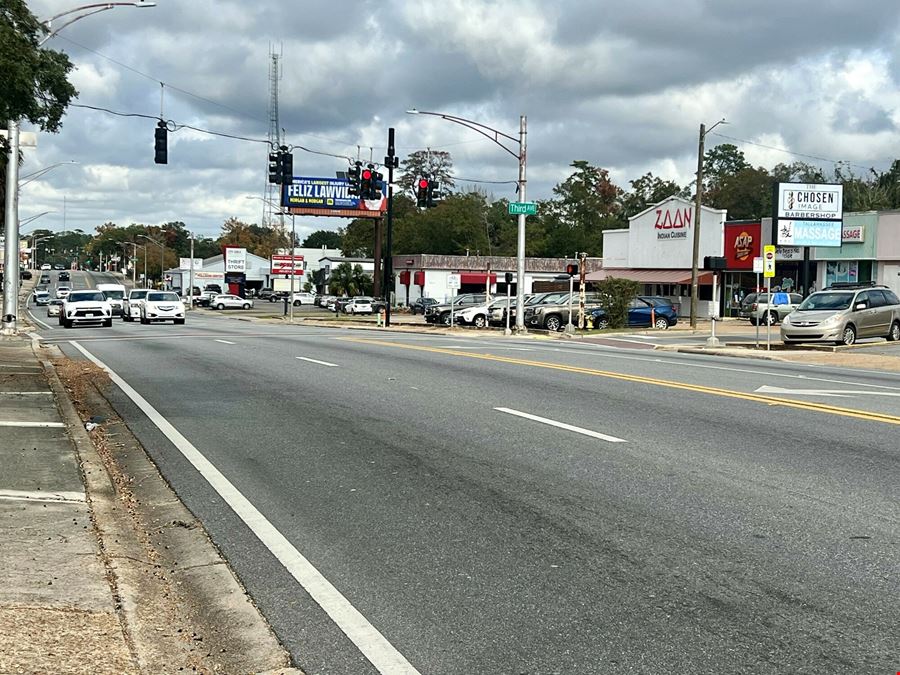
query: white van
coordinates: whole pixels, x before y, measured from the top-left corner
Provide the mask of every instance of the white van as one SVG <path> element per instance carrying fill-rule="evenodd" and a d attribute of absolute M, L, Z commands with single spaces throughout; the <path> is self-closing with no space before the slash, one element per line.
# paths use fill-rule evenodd
<path fill-rule="evenodd" d="M 126 288 L 123 284 L 102 283 L 97 285 L 96 289 L 102 292 L 110 302 L 113 315 L 121 315 L 123 311 L 123 305 L 126 292 Z"/>

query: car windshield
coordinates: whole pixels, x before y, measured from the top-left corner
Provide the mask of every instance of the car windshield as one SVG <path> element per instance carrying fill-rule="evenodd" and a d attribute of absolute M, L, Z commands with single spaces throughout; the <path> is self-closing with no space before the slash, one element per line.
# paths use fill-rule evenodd
<path fill-rule="evenodd" d="M 119 290 L 106 290 L 102 293 L 109 299 L 119 299 L 119 300 L 124 298 L 124 292 Z"/>
<path fill-rule="evenodd" d="M 855 293 L 815 293 L 806 298 L 797 309 L 801 311 L 832 310 L 843 310 L 849 308 Z"/>
<path fill-rule="evenodd" d="M 63 304 L 62 300 L 56 299 L 52 299 L 54 300 L 50 300 L 49 304 L 52 305 L 61 305 Z"/>
<path fill-rule="evenodd" d="M 147 290 L 132 290 L 129 295 L 129 299 L 142 299 L 146 297 L 149 291 Z"/>
<path fill-rule="evenodd" d="M 179 297 L 174 293 L 166 292 L 164 293 L 148 293 L 146 299 L 150 302 L 179 302 Z"/>
<path fill-rule="evenodd" d="M 96 291 L 84 291 L 80 292 L 72 292 L 69 296 L 69 302 L 75 303 L 78 302 L 101 302 L 106 299 L 103 292 Z"/>

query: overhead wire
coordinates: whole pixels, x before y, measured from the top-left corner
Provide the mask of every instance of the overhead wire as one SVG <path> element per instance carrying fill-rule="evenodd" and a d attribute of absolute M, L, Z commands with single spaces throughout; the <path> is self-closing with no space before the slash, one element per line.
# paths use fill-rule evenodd
<path fill-rule="evenodd" d="M 786 154 L 813 160 L 826 162 L 837 165 L 838 164 L 857 167 L 866 171 L 875 170 L 870 166 L 866 166 L 845 160 L 839 160 L 808 154 L 801 153 L 778 147 L 738 138 L 716 132 L 710 132 L 710 135 L 745 144 L 785 153 Z"/>

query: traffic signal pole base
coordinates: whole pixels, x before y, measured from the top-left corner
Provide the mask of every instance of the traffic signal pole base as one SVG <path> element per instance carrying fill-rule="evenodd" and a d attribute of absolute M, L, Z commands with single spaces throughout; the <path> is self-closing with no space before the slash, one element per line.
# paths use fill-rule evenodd
<path fill-rule="evenodd" d="M 567 324 L 564 329 L 564 333 L 568 335 L 574 335 L 576 331 L 574 325 L 572 324 Z"/>

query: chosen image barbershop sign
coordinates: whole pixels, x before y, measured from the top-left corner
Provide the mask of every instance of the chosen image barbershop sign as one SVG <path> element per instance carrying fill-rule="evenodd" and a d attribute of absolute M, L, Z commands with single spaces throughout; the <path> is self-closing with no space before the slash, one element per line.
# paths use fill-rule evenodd
<path fill-rule="evenodd" d="M 657 232 L 657 240 L 687 239 L 688 229 L 692 224 L 693 210 L 688 207 L 681 207 L 679 208 L 661 208 L 656 210 L 656 220 L 654 226 Z"/>

